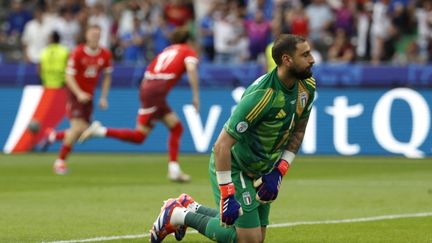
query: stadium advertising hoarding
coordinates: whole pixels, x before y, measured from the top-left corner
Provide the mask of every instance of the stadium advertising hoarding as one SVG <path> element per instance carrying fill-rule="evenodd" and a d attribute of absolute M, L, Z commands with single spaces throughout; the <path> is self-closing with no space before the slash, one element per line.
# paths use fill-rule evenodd
<path fill-rule="evenodd" d="M 352 155 L 400 155 L 412 158 L 419 158 L 432 155 L 432 146 L 430 113 L 432 105 L 432 90 L 415 90 L 407 88 L 382 89 L 378 88 L 371 89 L 351 88 L 347 89 L 321 88 L 318 92 L 301 152 L 305 154 Z M 169 102 L 179 115 L 185 127 L 185 131 L 182 140 L 181 151 L 189 153 L 208 153 L 224 123 L 227 119 L 241 96 L 242 88 L 234 89 L 222 88 L 224 89 L 203 88 L 201 92 L 201 110 L 199 114 L 195 112 L 190 102 L 192 97 L 188 88 L 177 88 L 169 95 Z M 115 127 L 135 127 L 136 113 L 139 105 L 137 89 L 113 89 L 110 94 L 110 108 L 106 111 L 95 110 L 94 118 L 101 121 L 104 125 Z M 167 130 L 159 123 L 143 145 L 134 145 L 110 139 L 95 139 L 75 147 L 75 151 L 118 152 L 165 152 L 167 145 Z M 0 145 L 4 148 L 14 124 L 21 121 L 16 119 L 21 100 L 25 98 L 21 89 L 11 88 L 2 88 L 0 92 L 2 123 L 0 130 Z M 63 120 L 57 128 L 67 128 L 67 121 Z M 50 147 L 50 151 L 57 151 L 59 144 Z"/>

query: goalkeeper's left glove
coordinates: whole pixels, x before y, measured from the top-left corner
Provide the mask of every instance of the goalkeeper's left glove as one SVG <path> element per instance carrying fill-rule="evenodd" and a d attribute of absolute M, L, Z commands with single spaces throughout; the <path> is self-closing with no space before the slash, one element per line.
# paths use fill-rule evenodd
<path fill-rule="evenodd" d="M 287 172 L 289 168 L 290 164 L 284 159 L 279 159 L 275 165 L 271 172 L 257 179 L 254 183 L 254 185 L 257 189 L 256 198 L 259 202 L 264 203 L 270 203 L 277 198 L 282 178 Z"/>

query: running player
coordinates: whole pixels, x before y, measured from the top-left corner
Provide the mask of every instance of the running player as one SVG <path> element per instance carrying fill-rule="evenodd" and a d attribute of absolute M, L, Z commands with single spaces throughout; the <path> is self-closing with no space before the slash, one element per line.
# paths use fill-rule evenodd
<path fill-rule="evenodd" d="M 92 137 L 109 137 L 138 144 L 143 143 L 149 133 L 153 128 L 157 121 L 162 121 L 169 131 L 168 146 L 169 157 L 168 168 L 168 178 L 173 181 L 178 182 L 186 182 L 190 181 L 190 176 L 183 172 L 180 167 L 178 161 L 178 157 L 180 141 L 183 130 L 183 126 L 180 121 L 177 114 L 171 108 L 167 102 L 167 96 L 185 71 L 187 73 L 192 92 L 192 103 L 198 113 L 199 109 L 199 82 L 197 69 L 198 61 L 197 55 L 193 48 L 193 41 L 188 30 L 183 28 L 178 28 L 172 32 L 172 45 L 169 46 L 156 56 L 148 66 L 144 74 L 140 89 L 140 95 L 141 107 L 138 112 L 136 129 L 119 129 L 103 127 L 99 122 L 95 122 L 83 133 L 79 139 L 82 142 Z"/>
<path fill-rule="evenodd" d="M 101 94 L 99 101 L 99 107 L 105 110 L 108 106 L 107 98 L 111 83 L 112 63 L 112 55 L 110 51 L 99 46 L 99 41 L 101 34 L 100 26 L 92 25 L 87 28 L 85 36 L 87 42 L 78 46 L 73 50 L 68 60 L 66 71 L 66 83 L 68 96 L 67 107 L 67 114 L 70 120 L 70 127 L 66 132 L 64 136 L 63 143 L 60 150 L 59 155 L 54 164 L 54 172 L 58 174 L 64 174 L 68 172 L 67 165 L 65 161 L 68 155 L 71 151 L 74 143 L 84 130 L 88 128 L 93 110 L 93 96 L 100 74 L 103 73 L 104 75 Z"/>

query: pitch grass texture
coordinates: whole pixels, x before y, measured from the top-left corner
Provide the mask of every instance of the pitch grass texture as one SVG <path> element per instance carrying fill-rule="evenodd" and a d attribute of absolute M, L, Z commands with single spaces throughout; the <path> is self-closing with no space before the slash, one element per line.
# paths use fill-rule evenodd
<path fill-rule="evenodd" d="M 70 161 L 71 173 L 65 176 L 54 175 L 51 168 L 56 155 L 32 153 L 23 155 L 0 155 L 0 242 L 34 242 L 87 239 L 109 236 L 121 236 L 147 234 L 161 207 L 162 201 L 170 197 L 176 197 L 183 192 L 190 193 L 199 203 L 215 206 L 208 180 L 208 155 L 181 155 L 182 168 L 193 176 L 190 184 L 175 184 L 166 179 L 167 166 L 166 155 L 136 154 L 72 154 Z M 273 203 L 270 219 L 271 224 L 305 221 L 320 221 L 427 212 L 432 212 L 432 159 L 413 160 L 397 157 L 318 157 L 298 156 L 293 166 L 282 183 L 279 198 Z M 291 227 L 269 228 L 265 242 L 368 242 L 432 242 L 432 217 L 421 217 L 353 223 L 305 225 Z M 183 242 L 211 242 L 199 234 L 189 232 Z M 146 237 L 137 239 L 121 239 L 109 242 L 146 242 L 150 239 Z M 165 242 L 176 242 L 173 236 L 168 236 Z"/>

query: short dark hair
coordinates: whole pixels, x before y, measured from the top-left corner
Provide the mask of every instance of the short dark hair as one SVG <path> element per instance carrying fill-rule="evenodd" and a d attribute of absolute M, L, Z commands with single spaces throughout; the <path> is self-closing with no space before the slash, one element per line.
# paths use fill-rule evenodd
<path fill-rule="evenodd" d="M 57 31 L 53 31 L 51 35 L 51 38 L 53 39 L 51 39 L 53 43 L 60 43 L 61 36 L 60 35 Z"/>
<path fill-rule="evenodd" d="M 288 34 L 281 34 L 274 42 L 274 44 L 272 48 L 272 57 L 277 65 L 279 66 L 282 62 L 282 55 L 287 54 L 291 56 L 293 56 L 296 50 L 296 47 L 298 43 L 302 43 L 306 41 L 307 40 L 303 37 L 298 35 Z"/>
<path fill-rule="evenodd" d="M 170 39 L 172 44 L 183 44 L 187 42 L 188 40 L 192 39 L 192 37 L 187 27 L 177 27 L 176 30 L 175 28 L 171 34 Z"/>

